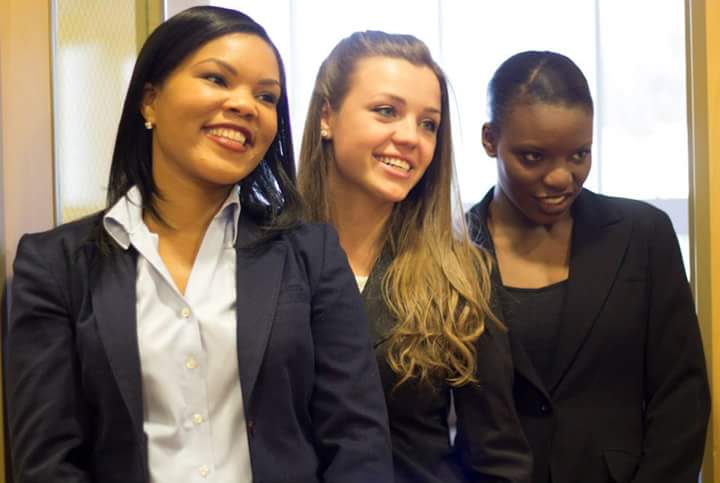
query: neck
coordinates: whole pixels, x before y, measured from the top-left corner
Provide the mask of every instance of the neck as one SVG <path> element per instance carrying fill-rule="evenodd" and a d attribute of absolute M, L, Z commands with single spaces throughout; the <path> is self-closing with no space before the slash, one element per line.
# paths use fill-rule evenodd
<path fill-rule="evenodd" d="M 214 216 L 227 197 L 233 186 L 223 186 L 201 185 L 189 182 L 182 178 L 163 175 L 159 176 L 154 172 L 155 183 L 161 196 L 157 196 L 152 202 L 164 224 L 147 212 L 143 216 L 144 220 L 151 231 L 161 234 L 182 233 L 187 236 L 196 237 L 202 237 Z"/>
<path fill-rule="evenodd" d="M 383 232 L 392 211 L 393 203 L 372 201 L 365 196 L 354 196 L 350 194 L 344 193 L 339 196 L 333 196 L 331 202 L 331 212 L 332 222 L 338 233 L 341 245 L 348 257 L 349 262 L 354 274 L 358 276 L 365 276 L 369 274 L 381 250 Z"/>

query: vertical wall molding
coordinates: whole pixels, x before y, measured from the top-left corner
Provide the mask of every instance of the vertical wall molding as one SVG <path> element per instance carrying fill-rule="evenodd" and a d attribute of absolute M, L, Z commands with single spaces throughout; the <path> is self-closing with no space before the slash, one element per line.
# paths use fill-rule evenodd
<path fill-rule="evenodd" d="M 712 397 L 712 411 L 703 469 L 703 483 L 720 483 L 720 465 L 717 460 L 718 445 L 720 441 L 720 0 L 686 0 L 687 64 L 688 108 L 690 167 L 690 224 L 692 281 L 705 347 Z"/>

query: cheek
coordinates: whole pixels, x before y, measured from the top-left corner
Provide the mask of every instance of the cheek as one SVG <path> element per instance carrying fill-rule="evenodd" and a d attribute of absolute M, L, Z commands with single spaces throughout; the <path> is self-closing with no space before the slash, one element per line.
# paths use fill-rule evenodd
<path fill-rule="evenodd" d="M 580 166 L 576 172 L 575 177 L 578 185 L 582 186 L 586 180 L 589 174 L 591 167 L 591 163 L 589 160 L 586 165 Z"/>
<path fill-rule="evenodd" d="M 536 181 L 524 170 L 512 163 L 508 163 L 498 160 L 498 174 L 506 190 L 510 191 L 516 196 L 522 196 L 531 191 L 531 187 Z"/>
<path fill-rule="evenodd" d="M 272 111 L 266 113 L 261 119 L 260 132 L 258 138 L 258 147 L 267 150 L 271 145 L 277 134 L 277 117 L 276 112 Z"/>

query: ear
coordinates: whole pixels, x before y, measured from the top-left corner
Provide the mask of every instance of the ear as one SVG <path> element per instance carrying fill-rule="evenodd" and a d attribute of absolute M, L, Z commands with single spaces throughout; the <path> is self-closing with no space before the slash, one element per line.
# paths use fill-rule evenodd
<path fill-rule="evenodd" d="M 143 95 L 141 103 L 140 110 L 141 114 L 145 120 L 155 124 L 156 118 L 155 108 L 154 103 L 157 97 L 158 92 L 156 88 L 150 83 L 145 83 L 143 90 Z"/>
<path fill-rule="evenodd" d="M 482 127 L 482 143 L 486 153 L 489 157 L 493 157 L 493 158 L 497 156 L 497 129 L 490 123 L 484 123 Z"/>
<path fill-rule="evenodd" d="M 332 139 L 332 132 L 335 121 L 335 116 L 329 103 L 327 100 L 325 100 L 321 109 L 320 127 L 322 138 L 328 140 Z"/>

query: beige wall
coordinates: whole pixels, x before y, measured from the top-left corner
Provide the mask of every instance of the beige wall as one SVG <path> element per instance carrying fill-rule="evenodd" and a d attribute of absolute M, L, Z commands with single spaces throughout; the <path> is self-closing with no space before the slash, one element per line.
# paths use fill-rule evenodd
<path fill-rule="evenodd" d="M 0 5 L 0 270 L 0 288 L 4 288 L 5 276 L 9 274 L 18 239 L 25 232 L 47 229 L 53 225 L 53 173 L 50 80 L 50 9 L 48 0 L 1 0 Z M 1 458 L 5 451 L 0 451 Z"/>
<path fill-rule="evenodd" d="M 0 197 L 3 209 L 2 222 L 0 229 L 1 256 L 5 264 L 5 273 L 9 274 L 9 263 L 13 260 L 17 241 L 22 233 L 47 229 L 53 225 L 53 175 L 50 58 L 50 10 L 48 0 L 1 0 L 0 8 L 0 101 L 2 108 L 0 119 L 0 170 L 3 174 Z"/>

